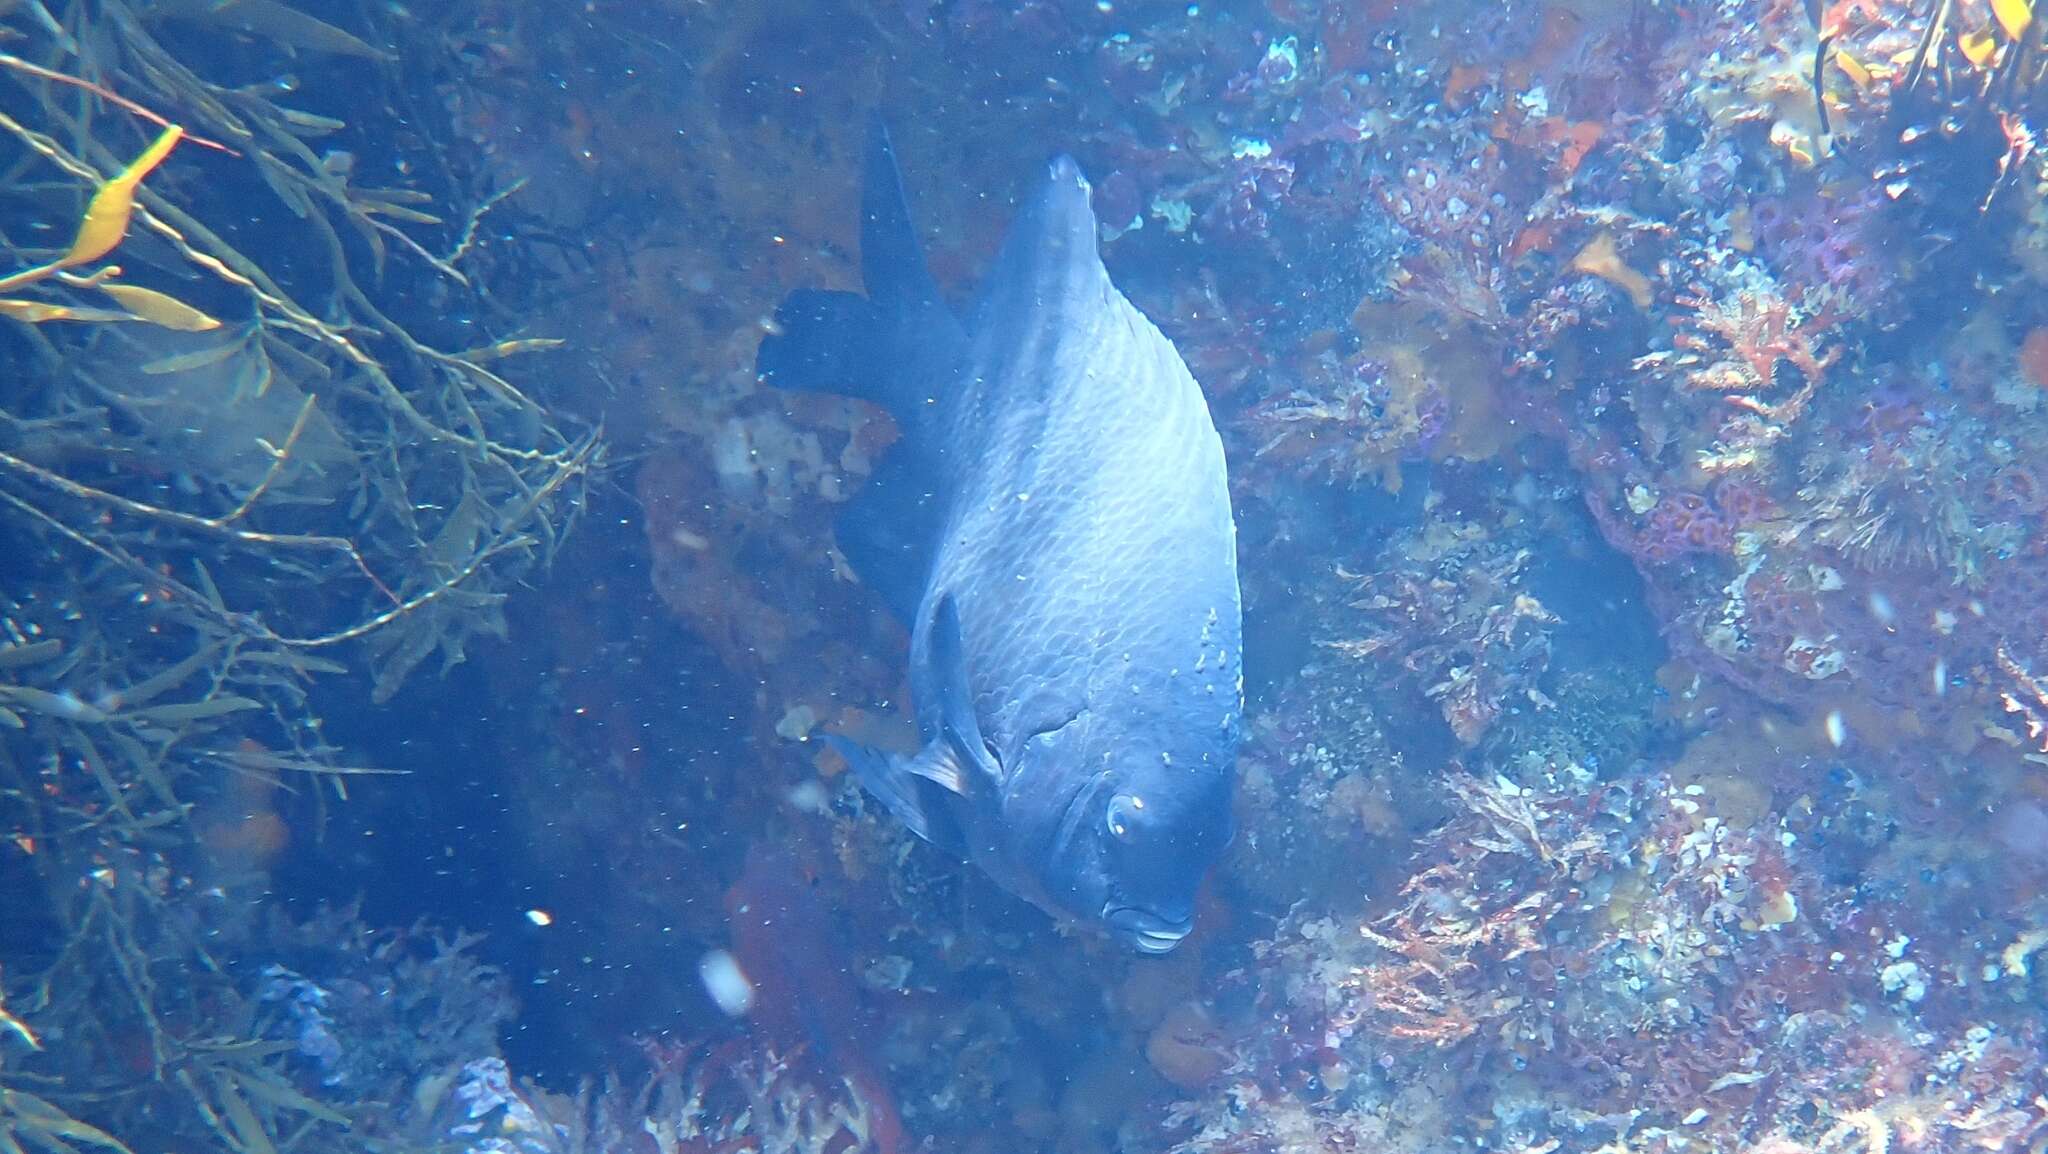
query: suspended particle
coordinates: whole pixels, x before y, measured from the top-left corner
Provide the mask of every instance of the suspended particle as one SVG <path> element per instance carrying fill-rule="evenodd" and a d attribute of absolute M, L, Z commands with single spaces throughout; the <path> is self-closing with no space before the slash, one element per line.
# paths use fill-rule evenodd
<path fill-rule="evenodd" d="M 708 952 L 699 960 L 699 975 L 707 994 L 723 1013 L 736 1018 L 747 1014 L 754 1003 L 754 988 L 737 961 L 729 951 L 720 949 Z"/>
<path fill-rule="evenodd" d="M 1833 748 L 1841 748 L 1849 738 L 1846 722 L 1840 710 L 1832 710 L 1825 718 L 1824 727 L 1827 738 Z"/>

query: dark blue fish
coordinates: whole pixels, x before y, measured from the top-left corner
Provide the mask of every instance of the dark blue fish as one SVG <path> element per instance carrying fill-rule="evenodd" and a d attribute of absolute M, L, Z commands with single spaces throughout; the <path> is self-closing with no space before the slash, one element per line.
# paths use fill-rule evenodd
<path fill-rule="evenodd" d="M 915 237 L 885 132 L 872 129 L 863 202 L 862 266 L 866 295 L 801 290 L 785 302 L 757 363 L 768 384 L 854 393 L 889 407 L 905 434 L 841 523 L 841 549 L 912 626 L 910 681 L 924 748 L 908 758 L 842 745 L 866 787 L 923 838 L 959 849 L 1009 889 L 1057 915 L 1102 928 L 1146 952 L 1167 952 L 1190 930 L 1197 885 L 1228 842 L 1241 699 L 1239 586 L 1223 449 L 1201 391 L 1173 346 L 1112 284 L 1100 259 L 1088 184 L 1070 158 L 1055 159 L 1016 222 L 965 324 L 942 302 Z"/>

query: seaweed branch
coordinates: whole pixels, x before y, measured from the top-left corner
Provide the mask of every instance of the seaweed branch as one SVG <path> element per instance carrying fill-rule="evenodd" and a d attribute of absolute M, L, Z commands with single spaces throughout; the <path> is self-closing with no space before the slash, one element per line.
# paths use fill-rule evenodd
<path fill-rule="evenodd" d="M 223 959 L 235 909 L 249 909 L 289 836 L 276 804 L 324 806 L 360 775 L 385 773 L 328 744 L 309 698 L 315 678 L 360 670 L 387 699 L 430 654 L 456 663 L 470 637 L 503 633 L 506 592 L 546 565 L 604 460 L 602 429 L 564 429 L 541 393 L 498 359 L 555 343 L 448 326 L 386 283 L 430 283 L 471 314 L 492 316 L 488 266 L 471 259 L 481 222 L 524 182 L 477 196 L 450 179 L 435 187 L 367 188 L 303 143 L 322 132 L 385 132 L 381 102 L 362 101 L 366 123 L 350 125 L 283 106 L 281 92 L 224 84 L 156 38 L 162 20 L 208 23 L 278 45 L 280 70 L 312 53 L 343 54 L 396 85 L 412 79 L 368 39 L 273 0 L 138 7 L 118 0 L 0 5 L 0 69 L 24 96 L 0 108 L 0 133 L 21 144 L 0 204 L 40 215 L 72 196 L 78 231 L 56 252 L 0 235 L 0 337 L 25 367 L 0 403 L 0 554 L 22 562 L 0 601 L 0 899 L 48 921 L 47 942 L 0 942 L 0 1152 L 128 1153 L 122 1135 L 257 1154 L 303 1151 L 347 1123 L 359 1103 L 332 1104 L 295 1087 L 251 990 Z M 244 235 L 288 238 L 290 261 L 240 247 Z M 182 142 L 214 150 L 203 170 Z"/>
<path fill-rule="evenodd" d="M 246 515 L 253 502 L 274 482 L 313 407 L 314 398 L 308 394 L 284 448 L 273 450 L 272 468 L 243 502 L 225 516 L 207 517 L 154 505 L 85 485 L 0 451 L 0 465 L 73 497 L 107 504 L 132 515 L 161 520 L 177 526 L 227 536 L 245 544 L 326 549 L 343 553 L 382 594 L 396 604 L 400 600 L 374 572 L 353 543 L 345 538 L 322 535 L 268 533 L 236 527 L 233 523 Z"/>

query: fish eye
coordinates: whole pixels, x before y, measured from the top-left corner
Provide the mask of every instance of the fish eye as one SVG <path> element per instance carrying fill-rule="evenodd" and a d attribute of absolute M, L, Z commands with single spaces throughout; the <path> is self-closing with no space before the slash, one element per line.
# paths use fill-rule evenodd
<path fill-rule="evenodd" d="M 1143 797 L 1133 794 L 1120 794 L 1111 798 L 1106 809 L 1106 824 L 1111 834 L 1121 840 L 1130 841 L 1135 835 L 1144 818 L 1145 804 Z"/>

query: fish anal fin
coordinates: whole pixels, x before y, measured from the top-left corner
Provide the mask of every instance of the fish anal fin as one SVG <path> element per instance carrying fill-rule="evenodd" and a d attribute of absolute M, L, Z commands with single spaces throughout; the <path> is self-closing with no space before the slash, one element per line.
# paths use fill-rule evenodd
<path fill-rule="evenodd" d="M 876 590 L 890 610 L 907 626 L 914 623 L 930 570 L 930 561 L 939 528 L 941 504 L 927 479 L 921 458 L 913 452 L 893 451 L 886 456 L 837 518 L 834 530 L 840 550 L 862 582 Z"/>

